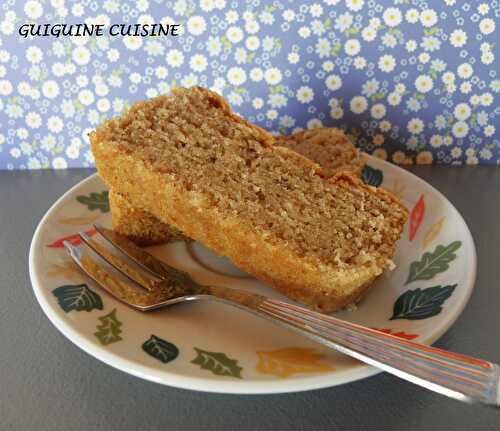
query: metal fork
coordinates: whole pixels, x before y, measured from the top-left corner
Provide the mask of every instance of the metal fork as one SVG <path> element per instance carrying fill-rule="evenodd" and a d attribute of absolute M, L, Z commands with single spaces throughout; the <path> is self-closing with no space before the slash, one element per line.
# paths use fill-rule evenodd
<path fill-rule="evenodd" d="M 77 247 L 68 242 L 64 243 L 71 256 L 81 269 L 101 287 L 119 300 L 140 311 L 148 311 L 187 301 L 202 300 L 215 300 L 234 306 L 294 330 L 322 344 L 423 387 L 464 402 L 479 403 L 496 406 L 500 405 L 500 367 L 492 362 L 446 351 L 412 342 L 305 308 L 245 291 L 214 286 L 204 286 L 197 283 L 186 273 L 172 267 L 157 259 L 124 237 L 96 224 L 96 236 L 92 238 L 81 231 L 82 246 Z"/>

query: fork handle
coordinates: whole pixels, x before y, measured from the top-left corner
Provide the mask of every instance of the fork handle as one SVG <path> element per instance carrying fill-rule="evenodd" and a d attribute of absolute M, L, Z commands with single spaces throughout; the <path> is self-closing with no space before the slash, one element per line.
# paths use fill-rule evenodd
<path fill-rule="evenodd" d="M 306 336 L 331 348 L 388 372 L 413 383 L 455 399 L 468 402 L 478 402 L 496 406 L 500 405 L 500 367 L 494 363 L 460 354 L 450 352 L 406 340 L 298 306 L 242 291 L 233 291 L 229 296 L 227 292 L 211 292 L 225 301 L 246 309 L 290 327 Z"/>

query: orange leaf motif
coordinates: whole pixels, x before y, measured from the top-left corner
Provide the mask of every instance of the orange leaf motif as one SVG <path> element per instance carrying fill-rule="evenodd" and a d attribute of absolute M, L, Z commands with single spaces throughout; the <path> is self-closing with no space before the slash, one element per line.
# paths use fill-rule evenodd
<path fill-rule="evenodd" d="M 52 264 L 50 269 L 47 273 L 47 277 L 53 277 L 60 276 L 68 280 L 74 280 L 78 278 L 81 273 L 76 265 L 73 261 L 65 261 L 60 264 Z"/>
<path fill-rule="evenodd" d="M 66 236 L 57 240 L 52 243 L 47 245 L 47 247 L 56 248 L 63 248 L 64 246 L 64 241 L 69 241 L 72 245 L 76 246 L 80 245 L 82 241 L 80 237 L 77 233 L 72 235 Z M 92 236 L 96 233 L 96 229 L 91 229 L 85 232 L 88 236 Z"/>
<path fill-rule="evenodd" d="M 416 334 L 408 334 L 403 331 L 396 332 L 392 332 L 392 329 L 388 328 L 378 329 L 380 328 L 371 328 L 373 329 L 383 333 L 389 334 L 394 336 L 408 340 L 412 340 L 418 337 L 418 335 Z"/>
<path fill-rule="evenodd" d="M 318 353 L 314 353 L 313 349 L 308 348 L 290 347 L 271 351 L 256 351 L 259 361 L 256 367 L 256 371 L 263 374 L 270 374 L 280 378 L 286 378 L 295 374 L 306 373 L 317 373 L 326 372 L 334 370 L 332 366 L 322 361 L 326 355 Z"/>
<path fill-rule="evenodd" d="M 440 219 L 433 225 L 429 228 L 424 237 L 422 243 L 422 247 L 425 248 L 437 237 L 443 226 L 445 221 L 445 217 L 443 217 Z"/>
<path fill-rule="evenodd" d="M 100 215 L 96 214 L 98 215 L 85 216 L 77 217 L 68 217 L 59 219 L 59 223 L 67 225 L 72 225 L 76 226 L 92 224 L 98 220 Z"/>
<path fill-rule="evenodd" d="M 409 239 L 411 242 L 415 238 L 417 231 L 421 224 L 424 217 L 425 211 L 425 204 L 424 197 L 422 194 L 419 199 L 413 208 L 410 215 L 410 224 Z"/>

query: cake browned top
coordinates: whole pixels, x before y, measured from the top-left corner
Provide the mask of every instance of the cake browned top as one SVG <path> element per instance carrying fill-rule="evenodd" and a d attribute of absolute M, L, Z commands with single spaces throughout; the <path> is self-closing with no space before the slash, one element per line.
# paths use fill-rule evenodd
<path fill-rule="evenodd" d="M 271 243 L 285 246 L 298 256 L 339 267 L 375 262 L 385 266 L 393 251 L 407 217 L 407 211 L 395 197 L 385 191 L 367 186 L 351 175 L 340 173 L 327 180 L 318 165 L 290 150 L 274 145 L 276 139 L 263 130 L 234 115 L 225 101 L 213 92 L 196 87 L 191 89 L 176 89 L 169 94 L 136 104 L 122 116 L 109 121 L 100 126 L 92 137 L 93 142 L 104 142 L 115 147 L 189 191 L 191 200 L 201 212 L 205 209 L 217 209 L 221 217 L 237 218 Z M 141 175 L 138 171 L 126 175 Z"/>
<path fill-rule="evenodd" d="M 341 129 L 333 128 L 318 128 L 314 129 L 302 131 L 286 136 L 281 136 L 276 138 L 277 145 L 286 147 L 301 154 L 311 160 L 319 164 L 325 176 L 330 177 L 339 172 L 346 171 L 359 176 L 365 163 L 364 158 L 350 140 Z"/>

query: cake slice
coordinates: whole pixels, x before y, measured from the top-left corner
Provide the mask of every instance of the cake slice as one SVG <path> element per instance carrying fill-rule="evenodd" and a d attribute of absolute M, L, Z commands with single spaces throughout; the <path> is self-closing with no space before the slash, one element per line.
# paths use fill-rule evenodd
<path fill-rule="evenodd" d="M 98 172 L 111 189 L 126 196 L 132 206 L 143 209 L 161 221 L 172 226 L 221 255 L 226 256 L 237 266 L 294 299 L 324 311 L 336 310 L 359 300 L 377 276 L 389 265 L 409 213 L 397 198 L 386 191 L 365 185 L 352 174 L 342 173 L 326 179 L 319 166 L 296 152 L 276 145 L 273 136 L 235 115 L 221 96 L 205 89 L 195 87 L 190 89 L 175 89 L 169 94 L 136 104 L 120 117 L 107 121 L 91 134 L 91 144 Z"/>
<path fill-rule="evenodd" d="M 276 138 L 276 144 L 294 150 L 320 165 L 322 172 L 329 177 L 340 171 L 351 172 L 355 175 L 359 175 L 365 163 L 364 158 L 342 130 L 334 128 L 318 128 Z M 179 241 L 185 241 L 189 239 L 183 235 L 174 227 L 163 223 L 155 217 L 142 209 L 134 208 L 123 194 L 110 190 L 109 197 L 113 228 L 119 233 L 126 236 L 137 244 L 142 246 Z"/>

